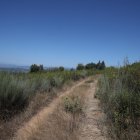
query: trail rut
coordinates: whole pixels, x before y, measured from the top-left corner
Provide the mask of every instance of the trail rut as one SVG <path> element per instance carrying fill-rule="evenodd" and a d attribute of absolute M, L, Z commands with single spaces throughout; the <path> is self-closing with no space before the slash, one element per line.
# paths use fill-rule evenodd
<path fill-rule="evenodd" d="M 86 106 L 85 111 L 85 117 L 81 125 L 80 130 L 80 135 L 79 140 L 107 140 L 106 138 L 99 127 L 99 123 L 102 119 L 104 116 L 104 115 L 100 107 L 99 106 L 99 100 L 95 98 L 94 97 L 96 91 L 97 85 L 98 80 L 96 79 L 94 82 L 90 83 L 90 88 L 87 92 Z"/>

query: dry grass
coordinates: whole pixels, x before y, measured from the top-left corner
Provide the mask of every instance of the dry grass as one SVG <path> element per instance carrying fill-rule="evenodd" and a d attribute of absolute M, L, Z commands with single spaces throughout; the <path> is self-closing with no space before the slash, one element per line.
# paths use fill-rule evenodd
<path fill-rule="evenodd" d="M 21 125 L 26 122 L 33 116 L 38 113 L 38 112 L 42 107 L 46 106 L 50 103 L 53 98 L 52 96 L 48 96 L 47 94 L 37 94 L 34 98 L 30 103 L 28 107 L 25 111 L 18 114 L 14 117 L 10 119 L 5 121 L 3 120 L 1 120 L 0 125 L 0 140 L 10 140 L 14 135 L 14 134 Z"/>
<path fill-rule="evenodd" d="M 87 83 L 85 83 L 78 87 L 77 87 L 72 91 L 66 95 L 60 97 L 59 100 L 55 101 L 52 106 L 48 107 L 46 114 L 38 116 L 38 120 L 32 122 L 35 122 L 31 125 L 30 125 L 24 129 L 21 129 L 17 134 L 16 138 L 13 139 L 15 140 L 77 140 L 78 138 L 78 130 L 79 124 L 81 120 L 82 114 L 82 112 L 75 113 L 67 112 L 66 111 L 64 105 L 64 97 L 66 96 L 70 98 L 74 99 L 78 97 L 82 106 L 83 107 L 85 99 L 86 92 L 89 87 Z"/>

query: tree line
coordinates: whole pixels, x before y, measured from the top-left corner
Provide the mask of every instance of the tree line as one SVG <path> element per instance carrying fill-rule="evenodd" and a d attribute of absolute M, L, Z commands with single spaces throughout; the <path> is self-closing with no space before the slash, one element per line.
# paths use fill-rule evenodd
<path fill-rule="evenodd" d="M 102 70 L 106 68 L 105 62 L 103 61 L 101 62 L 100 60 L 98 63 L 94 63 L 92 62 L 85 65 L 81 64 L 79 64 L 77 65 L 76 70 L 92 70 L 93 69 Z M 53 68 L 49 68 L 45 70 L 44 69 L 43 65 L 32 64 L 30 67 L 30 72 L 35 72 L 48 71 L 55 72 L 59 71 L 63 71 L 66 69 L 62 66 Z M 75 70 L 76 69 L 71 69 L 71 70 Z"/>
<path fill-rule="evenodd" d="M 101 62 L 100 60 L 98 63 L 94 63 L 92 62 L 85 65 L 81 64 L 78 64 L 76 69 L 79 70 L 84 70 L 84 69 L 88 70 L 93 69 L 102 70 L 106 68 L 105 62 L 103 61 Z"/>
<path fill-rule="evenodd" d="M 44 71 L 44 66 L 42 65 L 32 64 L 30 67 L 30 72 L 35 72 L 48 71 L 49 73 L 49 71 L 53 72 L 60 71 L 64 71 L 65 70 L 63 66 L 51 68 L 49 68 L 45 70 Z"/>

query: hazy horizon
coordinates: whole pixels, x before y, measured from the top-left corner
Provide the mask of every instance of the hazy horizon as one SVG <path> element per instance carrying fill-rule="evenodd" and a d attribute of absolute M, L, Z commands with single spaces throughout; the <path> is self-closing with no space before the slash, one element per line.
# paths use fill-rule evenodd
<path fill-rule="evenodd" d="M 107 66 L 117 66 L 122 64 L 126 56 L 130 62 L 139 61 L 140 59 L 140 1 L 138 0 L 91 0 L 30 0 L 1 0 L 0 3 L 0 64 L 8 64 L 24 66 L 29 66 L 34 63 L 38 64 L 42 64 L 45 66 L 54 66 L 75 67 L 79 62 L 84 64 L 92 62 L 96 63 L 100 60 L 105 61 Z"/>

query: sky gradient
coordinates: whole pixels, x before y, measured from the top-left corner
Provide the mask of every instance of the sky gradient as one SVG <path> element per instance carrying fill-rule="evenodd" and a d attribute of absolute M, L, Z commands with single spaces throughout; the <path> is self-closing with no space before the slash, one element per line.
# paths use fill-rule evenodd
<path fill-rule="evenodd" d="M 98 62 L 98 60 L 104 60 L 107 65 L 112 65 L 116 66 L 122 63 L 124 58 L 128 57 L 131 63 L 140 59 L 140 0 L 0 0 L 0 63 L 8 64 L 25 65 L 30 65 L 34 63 L 40 64 L 44 64 L 46 66 L 58 66 L 62 65 L 68 67 L 75 67 L 79 63 Z"/>

